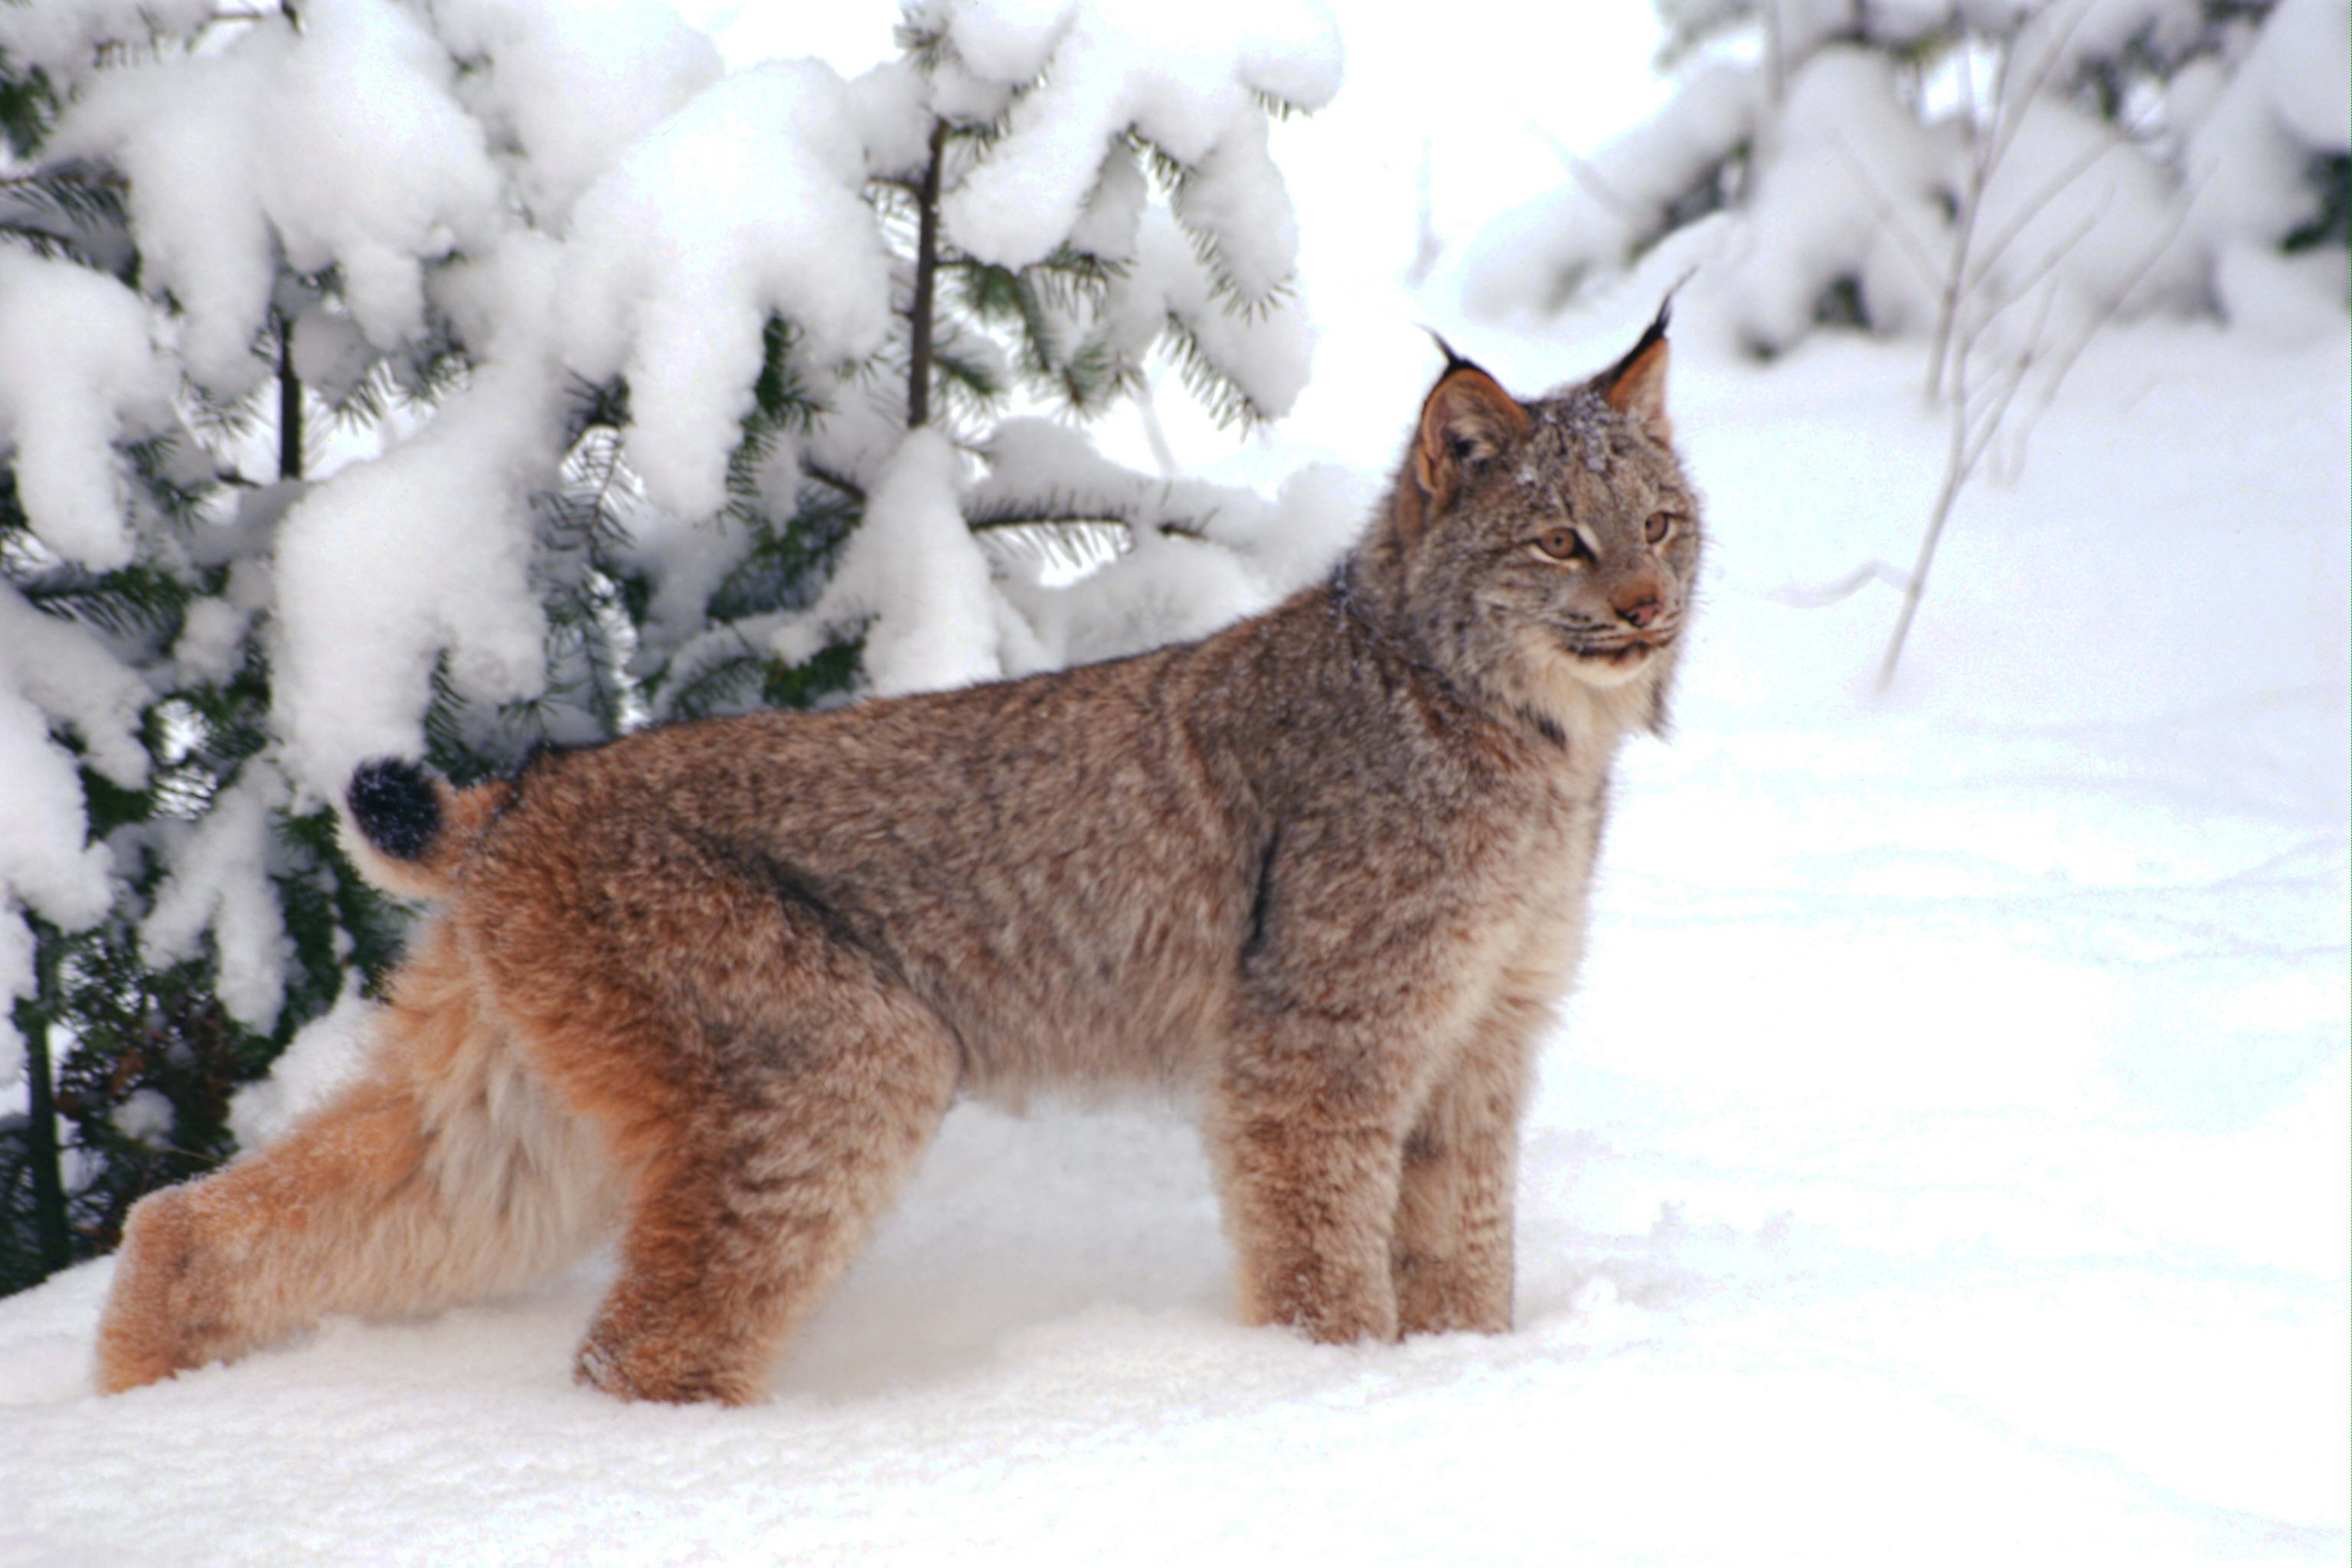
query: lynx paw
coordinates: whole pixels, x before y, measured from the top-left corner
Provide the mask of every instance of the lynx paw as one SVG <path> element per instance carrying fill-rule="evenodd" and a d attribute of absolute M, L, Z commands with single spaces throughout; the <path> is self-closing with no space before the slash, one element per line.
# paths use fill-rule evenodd
<path fill-rule="evenodd" d="M 1286 1281 L 1287 1289 L 1263 1291 L 1255 1301 L 1245 1301 L 1243 1315 L 1245 1323 L 1280 1325 L 1319 1343 L 1337 1344 L 1394 1341 L 1398 1336 L 1397 1306 L 1392 1293 L 1366 1284 L 1349 1289 L 1327 1279 L 1301 1276 Z"/>
<path fill-rule="evenodd" d="M 223 1321 L 215 1262 L 207 1256 L 183 1189 L 168 1189 L 142 1199 L 130 1216 L 111 1289 L 100 1324 L 95 1380 L 100 1392 L 114 1394 L 227 1356 L 234 1346 Z"/>
<path fill-rule="evenodd" d="M 677 1349 L 656 1345 L 642 1338 L 625 1343 L 620 1335 L 600 1323 L 583 1343 L 575 1358 L 574 1381 L 623 1400 L 677 1404 L 714 1403 L 739 1406 L 755 1402 L 762 1391 L 739 1377 L 730 1377 Z"/>
<path fill-rule="evenodd" d="M 1406 1254 L 1396 1258 L 1394 1271 L 1399 1306 L 1400 1336 L 1465 1331 L 1493 1334 L 1509 1331 L 1513 1325 L 1512 1285 L 1509 1274 L 1469 1266 L 1457 1259 L 1441 1258 L 1420 1254 Z"/>

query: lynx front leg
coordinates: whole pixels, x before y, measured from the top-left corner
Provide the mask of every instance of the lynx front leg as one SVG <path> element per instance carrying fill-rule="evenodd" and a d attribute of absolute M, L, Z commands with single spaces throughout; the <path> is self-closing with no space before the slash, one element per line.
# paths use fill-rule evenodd
<path fill-rule="evenodd" d="M 1433 1089 L 1405 1144 L 1391 1252 L 1401 1331 L 1405 1334 L 1457 1331 L 1503 1332 L 1513 1325 L 1513 1228 L 1518 1117 L 1524 1091 L 1528 1037 L 1545 1015 L 1538 1005 L 1505 1003 L 1492 1015 Z"/>
<path fill-rule="evenodd" d="M 1221 1087 L 1211 1135 L 1224 1195 L 1227 1228 L 1236 1250 L 1243 1321 L 1289 1325 L 1325 1343 L 1396 1337 L 1399 1306 L 1390 1268 L 1390 1235 L 1395 1215 L 1407 1110 L 1413 1093 L 1408 1064 L 1323 1044 L 1251 1053 L 1228 1071 Z"/>

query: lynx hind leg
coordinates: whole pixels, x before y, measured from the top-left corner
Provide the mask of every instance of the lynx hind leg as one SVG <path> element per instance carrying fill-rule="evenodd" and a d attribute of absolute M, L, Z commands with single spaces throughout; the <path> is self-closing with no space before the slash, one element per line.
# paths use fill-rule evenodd
<path fill-rule="evenodd" d="M 1405 1143 L 1391 1245 L 1391 1261 L 1402 1334 L 1507 1331 L 1513 1323 L 1514 1265 L 1513 1237 L 1519 1116 L 1527 1074 L 1527 1039 L 1546 1015 L 1538 1005 L 1505 1004 L 1492 1016 L 1434 1087 Z"/>
<path fill-rule="evenodd" d="M 681 1053 L 705 1068 L 675 1117 L 634 1127 L 635 1184 L 621 1242 L 621 1270 L 578 1353 L 579 1380 L 623 1398 L 739 1405 L 759 1400 L 789 1337 L 835 1283 L 917 1164 L 951 1101 L 961 1072 L 958 1042 L 934 1012 L 858 951 L 833 939 L 796 932 L 785 955 L 756 970 L 757 999 L 704 991 L 705 1021 L 687 1027 Z"/>
<path fill-rule="evenodd" d="M 102 1392 L 116 1393 L 267 1345 L 334 1313 L 392 1314 L 420 1311 L 519 1287 L 578 1256 L 610 1218 L 610 1180 L 586 1129 L 566 1118 L 522 1068 L 511 1043 L 479 1016 L 444 932 L 435 931 L 396 985 L 374 1069 L 276 1144 L 207 1178 L 151 1195 L 133 1208 L 98 1337 L 97 1381 Z"/>

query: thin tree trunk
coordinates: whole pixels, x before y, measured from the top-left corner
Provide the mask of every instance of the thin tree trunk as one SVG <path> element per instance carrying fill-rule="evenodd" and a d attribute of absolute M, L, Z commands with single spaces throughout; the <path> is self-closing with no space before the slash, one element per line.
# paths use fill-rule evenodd
<path fill-rule="evenodd" d="M 278 408 L 279 425 L 278 477 L 281 481 L 302 479 L 304 472 L 301 385 L 294 367 L 291 353 L 292 321 L 281 313 L 278 318 Z"/>
<path fill-rule="evenodd" d="M 71 1262 L 70 1241 L 61 1175 L 49 1043 L 49 1021 L 37 1002 L 17 1007 L 15 1017 L 26 1044 L 29 1095 L 28 1154 L 33 1192 L 35 1227 L 45 1275 L 63 1269 Z M 38 981 L 36 998 L 55 996 L 60 952 L 55 934 L 35 922 Z"/>
<path fill-rule="evenodd" d="M 934 324 L 938 261 L 939 198 L 948 128 L 944 121 L 935 121 L 929 142 L 929 155 L 919 196 L 919 229 L 914 296 L 911 308 L 911 348 L 908 394 L 908 425 L 910 429 L 928 425 L 930 414 L 930 384 L 934 355 Z"/>

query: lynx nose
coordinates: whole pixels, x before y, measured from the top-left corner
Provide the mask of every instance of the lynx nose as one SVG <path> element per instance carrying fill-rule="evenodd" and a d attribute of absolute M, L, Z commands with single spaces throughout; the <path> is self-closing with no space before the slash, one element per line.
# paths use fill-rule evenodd
<path fill-rule="evenodd" d="M 1614 606 L 1620 617 L 1637 628 L 1646 628 L 1659 615 L 1662 606 L 1658 597 L 1654 592 L 1629 604 L 1618 605 Z"/>

